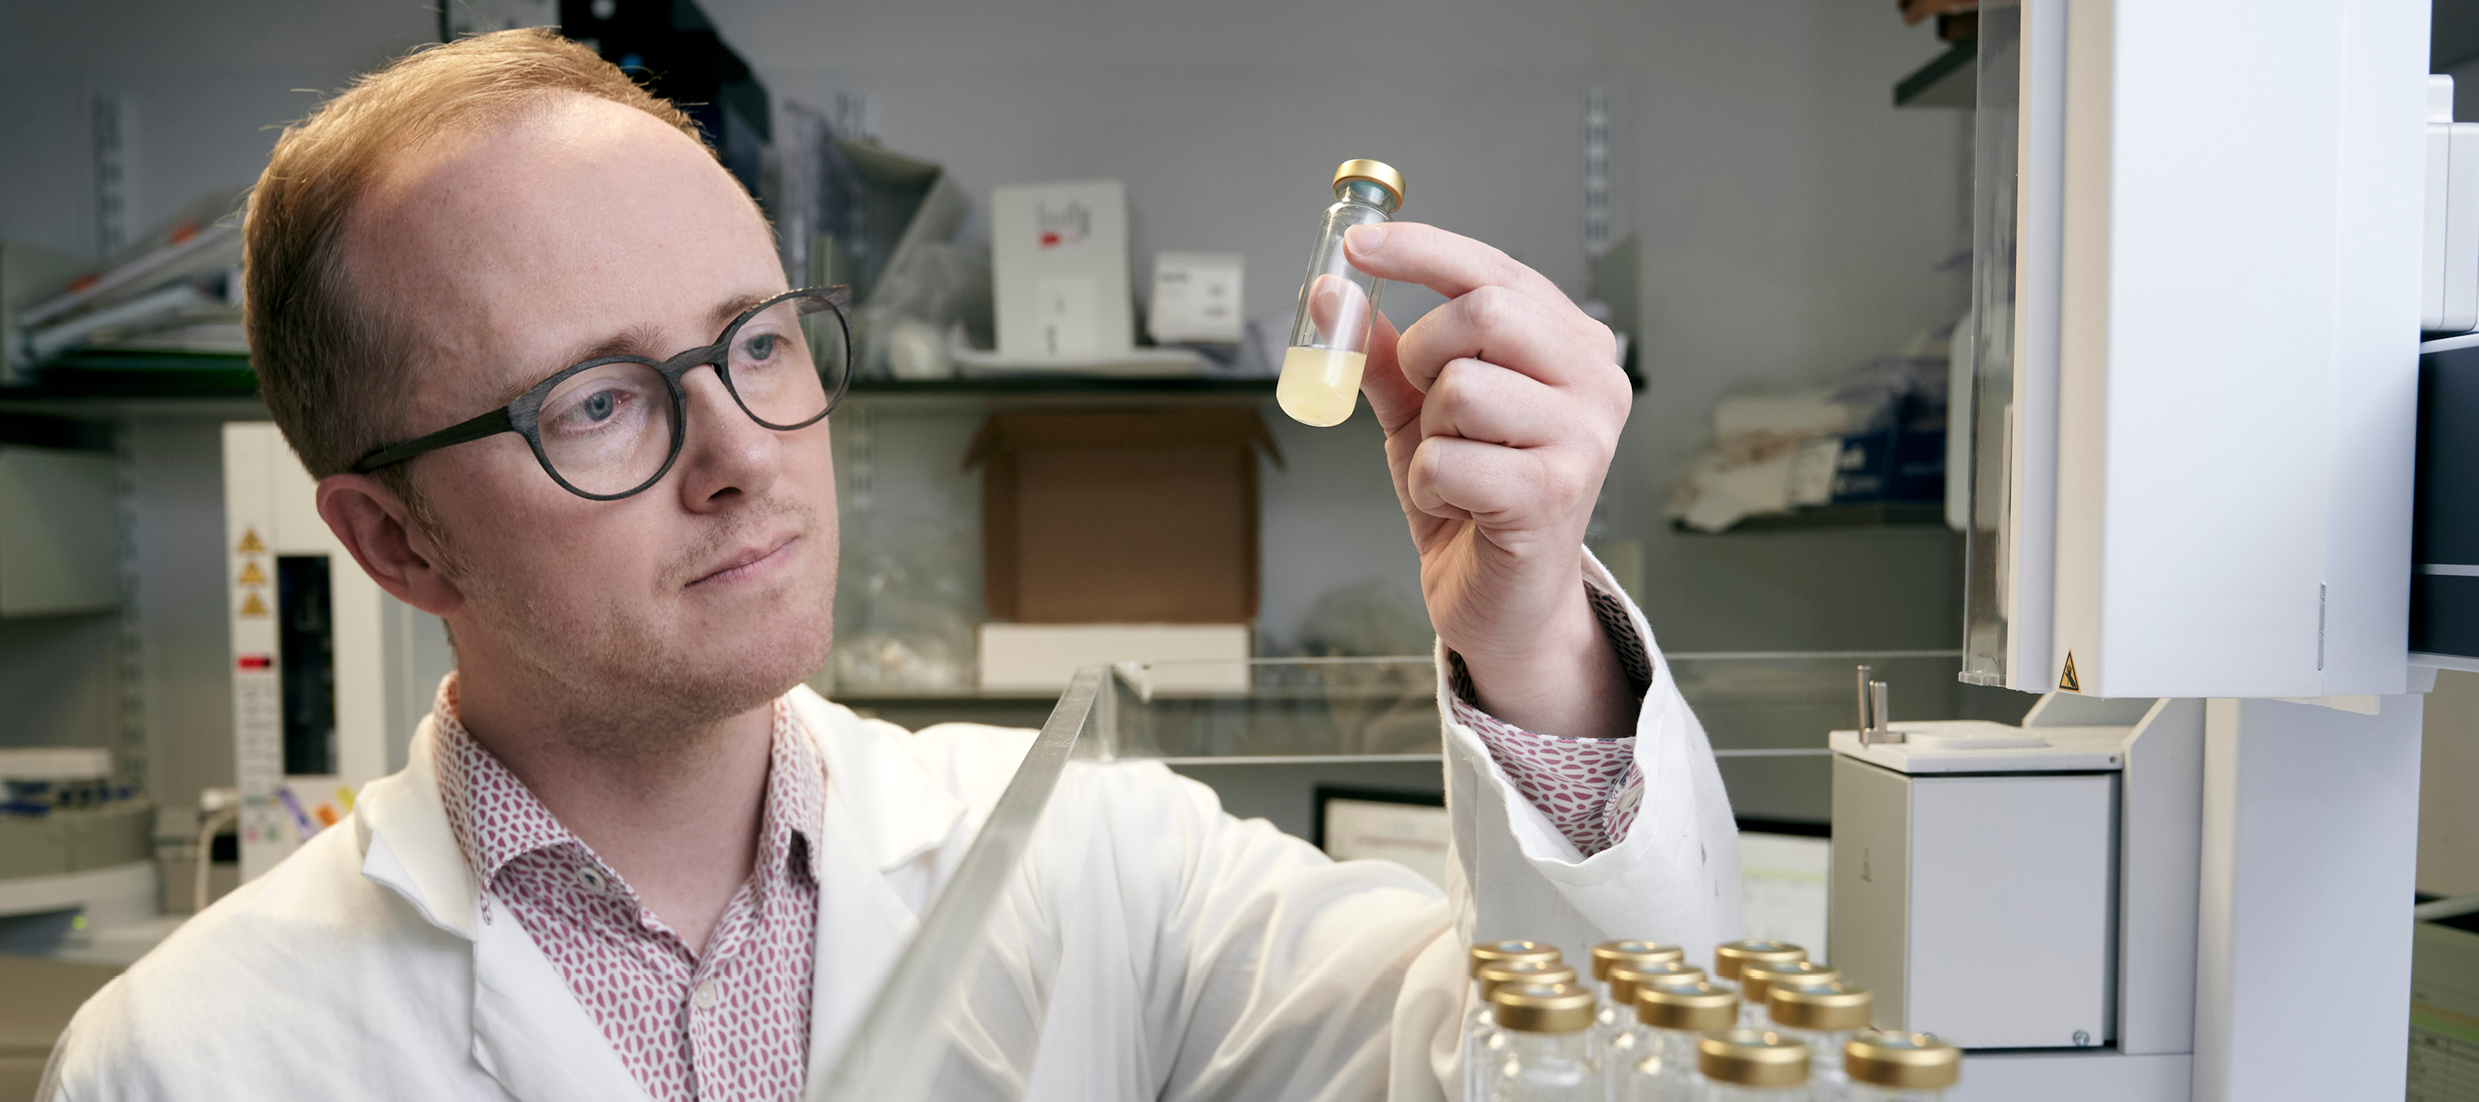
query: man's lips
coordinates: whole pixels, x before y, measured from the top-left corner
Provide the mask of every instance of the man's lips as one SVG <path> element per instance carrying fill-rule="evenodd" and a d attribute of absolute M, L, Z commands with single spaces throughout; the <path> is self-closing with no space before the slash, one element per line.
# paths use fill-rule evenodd
<path fill-rule="evenodd" d="M 788 557 L 788 551 L 798 540 L 798 536 L 784 536 L 739 550 L 707 572 L 691 581 L 688 586 L 694 587 L 711 583 L 737 581 L 753 576 L 779 564 Z"/>

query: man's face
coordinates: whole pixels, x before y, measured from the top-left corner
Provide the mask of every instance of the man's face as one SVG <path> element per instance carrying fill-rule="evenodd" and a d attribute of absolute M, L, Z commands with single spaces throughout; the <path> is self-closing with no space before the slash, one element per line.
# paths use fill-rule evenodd
<path fill-rule="evenodd" d="M 652 488 L 616 502 L 578 498 L 547 476 L 520 435 L 508 433 L 415 458 L 408 472 L 432 514 L 462 605 L 448 613 L 464 666 L 490 661 L 538 687 L 571 717 L 626 733 L 735 715 L 776 696 L 822 665 L 831 637 L 837 530 L 827 424 L 782 433 L 755 424 L 733 401 L 709 366 L 682 379 L 688 398 L 684 446 L 673 468 Z M 349 220 L 346 256 L 361 299 L 397 312 L 395 330 L 421 334 L 404 400 L 406 436 L 433 431 L 504 404 L 560 368 L 600 355 L 633 354 L 659 360 L 712 342 L 742 306 L 786 287 L 765 223 L 739 186 L 690 138 L 635 109 L 584 96 L 567 96 L 532 117 L 431 143 L 393 164 Z"/>

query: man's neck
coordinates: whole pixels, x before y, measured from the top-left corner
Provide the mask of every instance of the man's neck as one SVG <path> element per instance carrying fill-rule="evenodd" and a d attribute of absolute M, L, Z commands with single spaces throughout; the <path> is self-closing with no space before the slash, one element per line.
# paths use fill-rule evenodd
<path fill-rule="evenodd" d="M 765 802 L 773 733 L 772 704 L 685 730 L 628 732 L 579 729 L 588 723 L 543 706 L 545 695 L 481 671 L 459 671 L 458 718 L 470 735 L 508 767 L 558 820 L 598 855 L 691 949 L 700 953 L 723 912 L 754 867 Z"/>

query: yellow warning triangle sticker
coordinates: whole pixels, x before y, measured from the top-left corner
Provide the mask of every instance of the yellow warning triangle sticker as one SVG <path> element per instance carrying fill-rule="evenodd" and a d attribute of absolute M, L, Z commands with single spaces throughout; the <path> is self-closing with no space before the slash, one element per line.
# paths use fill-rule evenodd
<path fill-rule="evenodd" d="M 267 607 L 260 594 L 255 591 L 248 592 L 241 607 L 239 615 L 246 618 L 262 618 L 268 615 Z"/>
<path fill-rule="evenodd" d="M 267 579 L 259 564 L 254 560 L 246 563 L 238 579 L 237 584 L 249 586 L 266 584 Z"/>
<path fill-rule="evenodd" d="M 237 549 L 239 554 L 263 554 L 266 548 L 253 527 L 245 528 L 244 535 Z"/>
<path fill-rule="evenodd" d="M 2066 658 L 2063 670 L 2058 687 L 2061 691 L 2080 692 L 2080 687 L 2073 656 L 2070 651 Z"/>

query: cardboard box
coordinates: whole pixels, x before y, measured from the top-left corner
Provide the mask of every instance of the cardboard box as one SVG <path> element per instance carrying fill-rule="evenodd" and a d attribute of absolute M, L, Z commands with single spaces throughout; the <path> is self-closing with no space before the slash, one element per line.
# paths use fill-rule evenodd
<path fill-rule="evenodd" d="M 1259 594 L 1257 448 L 1279 466 L 1281 458 L 1266 427 L 1254 409 L 1195 409 L 1131 413 L 1003 413 L 989 418 L 971 443 L 966 465 L 983 467 L 985 603 L 991 620 L 1052 624 L 1253 623 Z"/>
<path fill-rule="evenodd" d="M 1120 180 L 1005 186 L 992 189 L 990 221 L 998 352 L 1012 361 L 1039 360 L 1072 364 L 1088 357 L 1107 359 L 1127 354 L 1133 346 L 1134 332 L 1126 194 Z"/>

